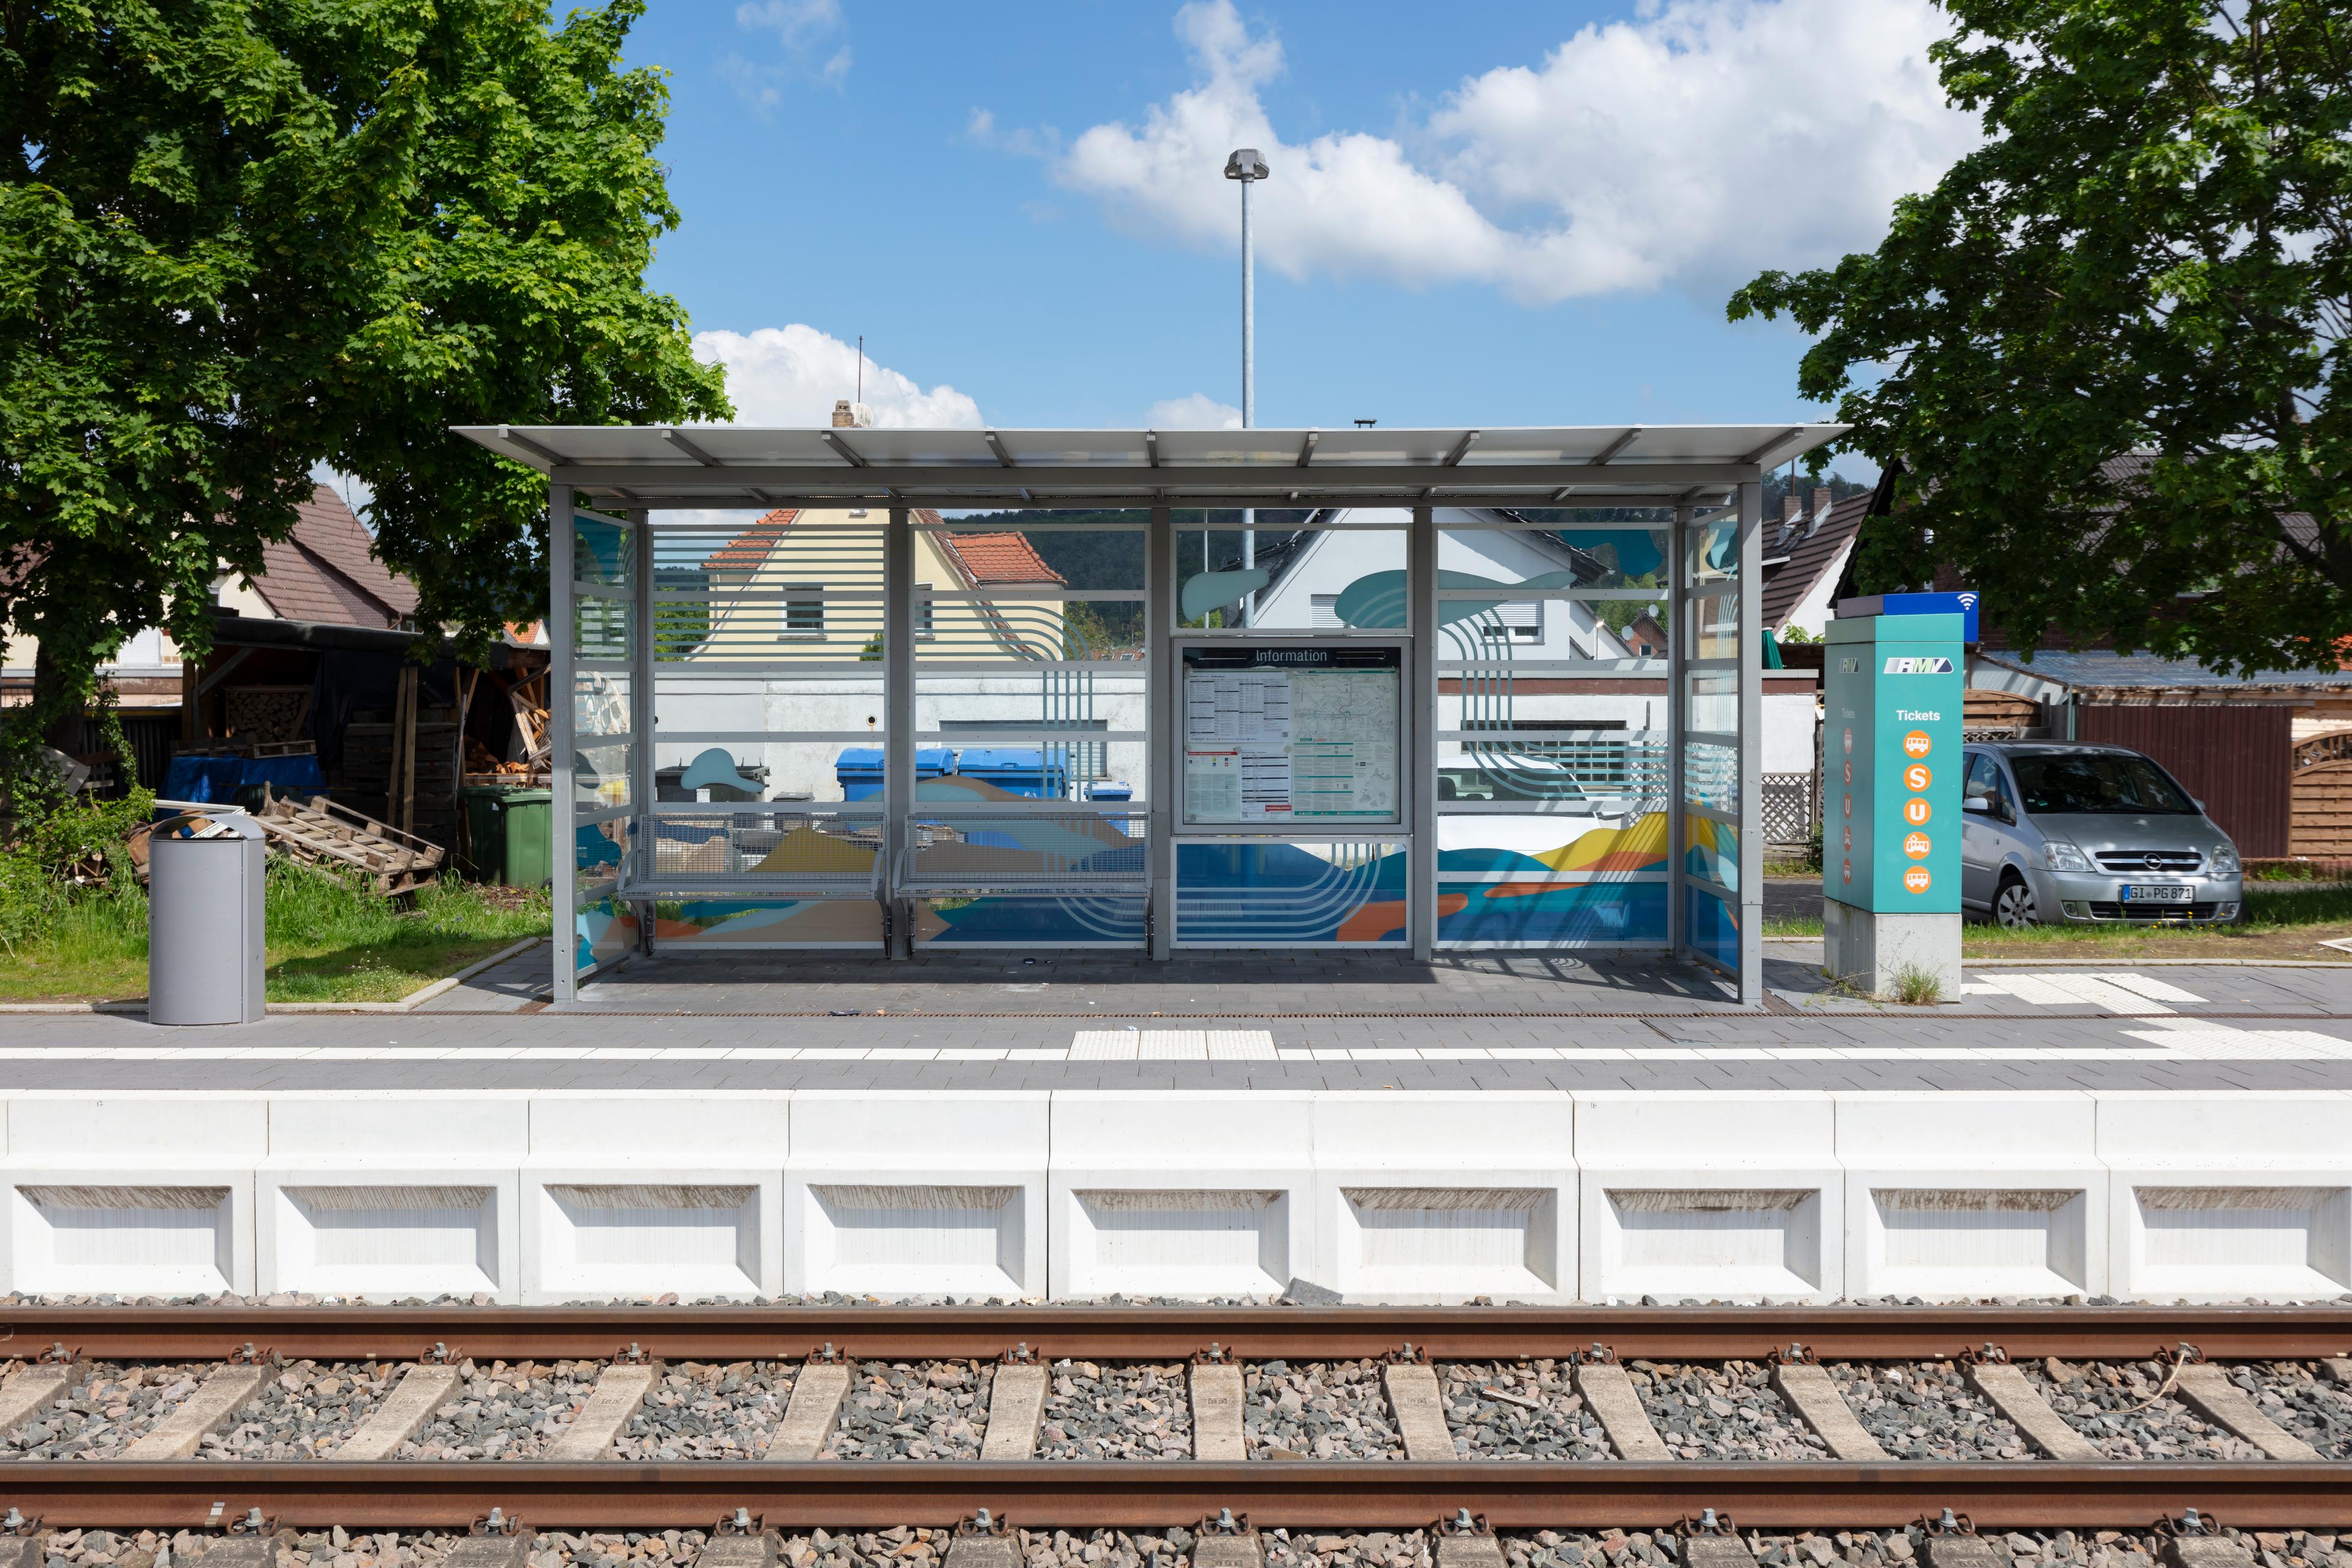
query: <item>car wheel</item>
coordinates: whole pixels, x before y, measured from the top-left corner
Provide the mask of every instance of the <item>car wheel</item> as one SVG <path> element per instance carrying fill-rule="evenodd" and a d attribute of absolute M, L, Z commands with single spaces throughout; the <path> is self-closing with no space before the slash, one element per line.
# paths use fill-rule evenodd
<path fill-rule="evenodd" d="M 2041 920 L 2035 898 L 2031 887 L 2022 879 L 2012 875 L 2002 882 L 1992 903 L 1995 921 L 2004 929 L 2021 930 L 2040 924 Z"/>

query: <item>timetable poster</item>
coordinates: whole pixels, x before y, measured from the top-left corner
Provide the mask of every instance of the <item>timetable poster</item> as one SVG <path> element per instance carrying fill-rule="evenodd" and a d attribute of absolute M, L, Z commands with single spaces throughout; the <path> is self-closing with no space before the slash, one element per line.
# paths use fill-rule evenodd
<path fill-rule="evenodd" d="M 1188 825 L 1394 824 L 1400 821 L 1401 650 L 1394 647 L 1192 647 L 1183 652 L 1184 689 L 1183 818 Z"/>

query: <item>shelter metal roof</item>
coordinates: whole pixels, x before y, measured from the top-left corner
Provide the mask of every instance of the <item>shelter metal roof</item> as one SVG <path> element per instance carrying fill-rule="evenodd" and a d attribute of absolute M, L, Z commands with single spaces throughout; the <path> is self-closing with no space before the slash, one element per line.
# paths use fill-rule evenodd
<path fill-rule="evenodd" d="M 1717 500 L 1732 488 L 1846 432 L 1843 424 L 1395 429 L 1062 430 L 690 426 L 455 426 L 456 433 L 613 505 L 633 508 L 722 508 L 836 501 L 957 507 L 1361 504 L 1371 501 L 1537 506 L 1655 505 Z"/>

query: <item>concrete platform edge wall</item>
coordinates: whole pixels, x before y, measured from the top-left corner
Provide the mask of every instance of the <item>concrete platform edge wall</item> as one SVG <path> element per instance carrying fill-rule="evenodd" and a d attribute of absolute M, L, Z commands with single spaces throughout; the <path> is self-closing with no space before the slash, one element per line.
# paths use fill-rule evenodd
<path fill-rule="evenodd" d="M 810 1294 L 1042 1298 L 1269 1296 L 1301 1278 L 1360 1301 L 1828 1300 L 1890 1295 L 1935 1300 L 2102 1294 L 2147 1300 L 2311 1300 L 2352 1293 L 2352 1092 L 1079 1091 L 206 1091 L 0 1092 L 0 1291 L 128 1297 L 298 1291 L 379 1300 L 449 1294 L 527 1303 L 678 1294 L 683 1300 Z"/>

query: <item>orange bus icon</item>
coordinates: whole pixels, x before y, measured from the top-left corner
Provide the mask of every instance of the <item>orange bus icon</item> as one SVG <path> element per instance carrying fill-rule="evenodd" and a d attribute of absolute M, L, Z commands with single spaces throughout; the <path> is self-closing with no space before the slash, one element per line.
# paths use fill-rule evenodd
<path fill-rule="evenodd" d="M 1927 731 L 1915 730 L 1906 733 L 1903 739 L 1903 749 L 1906 755 L 1915 758 L 1923 758 L 1930 752 L 1931 740 Z"/>
<path fill-rule="evenodd" d="M 1922 893 L 1928 889 L 1931 880 L 1930 874 L 1926 868 L 1915 866 L 1906 869 L 1903 878 L 1903 883 L 1906 890 L 1915 893 Z"/>

